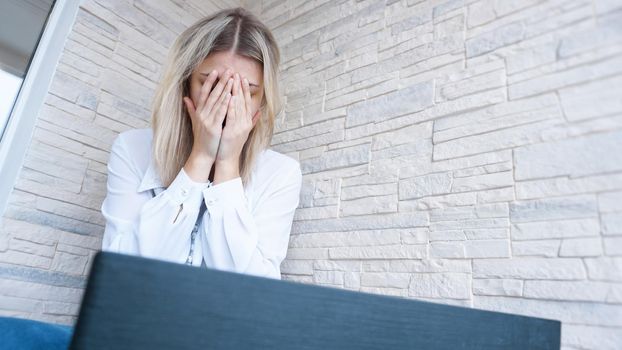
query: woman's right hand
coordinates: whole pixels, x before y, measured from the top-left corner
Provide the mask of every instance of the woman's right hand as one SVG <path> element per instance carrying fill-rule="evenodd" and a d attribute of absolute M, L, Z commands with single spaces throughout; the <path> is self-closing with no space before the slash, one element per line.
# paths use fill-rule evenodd
<path fill-rule="evenodd" d="M 191 98 L 184 96 L 183 99 L 191 119 L 194 139 L 191 156 L 200 158 L 211 163 L 216 159 L 223 127 L 221 126 L 226 115 L 227 109 L 231 95 L 231 91 L 233 84 L 233 79 L 230 79 L 233 73 L 232 69 L 227 69 L 214 88 L 210 91 L 215 81 L 218 77 L 218 71 L 211 72 L 201 87 L 200 95 L 196 105 L 196 107 Z"/>

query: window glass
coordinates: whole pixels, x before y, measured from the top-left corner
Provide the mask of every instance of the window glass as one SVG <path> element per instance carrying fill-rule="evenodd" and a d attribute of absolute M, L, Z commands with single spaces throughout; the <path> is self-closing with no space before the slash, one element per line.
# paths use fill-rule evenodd
<path fill-rule="evenodd" d="M 0 137 L 4 132 L 13 108 L 36 48 L 54 4 L 55 0 L 0 0 Z"/>

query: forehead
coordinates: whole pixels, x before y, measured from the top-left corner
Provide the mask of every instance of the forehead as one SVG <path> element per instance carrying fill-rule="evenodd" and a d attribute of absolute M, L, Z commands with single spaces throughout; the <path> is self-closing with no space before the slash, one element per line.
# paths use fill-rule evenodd
<path fill-rule="evenodd" d="M 250 82 L 258 85 L 262 84 L 263 77 L 262 64 L 253 59 L 227 52 L 214 52 L 209 55 L 199 66 L 196 71 L 198 74 L 208 74 L 213 70 L 217 70 L 220 77 L 229 67 L 234 72 L 239 73 L 242 77 L 246 77 Z"/>

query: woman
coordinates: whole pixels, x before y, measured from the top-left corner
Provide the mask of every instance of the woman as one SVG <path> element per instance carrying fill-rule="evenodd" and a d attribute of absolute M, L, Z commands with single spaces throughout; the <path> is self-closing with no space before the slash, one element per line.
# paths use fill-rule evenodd
<path fill-rule="evenodd" d="M 186 264 L 280 279 L 280 265 L 286 256 L 293 217 L 298 204 L 302 179 L 299 163 L 292 158 L 268 149 L 273 133 L 274 119 L 280 108 L 278 81 L 279 49 L 270 31 L 254 16 L 241 7 L 220 11 L 193 24 L 179 36 L 173 45 L 164 68 L 163 78 L 157 89 L 153 105 L 152 128 L 131 130 L 120 133 L 112 145 L 108 167 L 107 195 L 101 207 L 106 223 L 101 250 L 137 255 Z"/>
<path fill-rule="evenodd" d="M 293 216 L 298 204 L 302 178 L 299 163 L 293 159 L 269 149 L 275 117 L 280 108 L 277 82 L 278 78 L 279 50 L 270 31 L 252 15 L 240 7 L 221 11 L 199 21 L 183 32 L 174 43 L 164 68 L 164 76 L 157 89 L 153 105 L 152 128 L 131 130 L 120 133 L 112 145 L 108 167 L 107 194 L 100 208 L 106 220 L 102 250 L 111 251 L 280 279 L 280 264 L 286 255 Z M 7 348 L 31 348 L 66 349 L 73 333 L 73 327 L 11 317 L 0 317 L 0 337 Z"/>

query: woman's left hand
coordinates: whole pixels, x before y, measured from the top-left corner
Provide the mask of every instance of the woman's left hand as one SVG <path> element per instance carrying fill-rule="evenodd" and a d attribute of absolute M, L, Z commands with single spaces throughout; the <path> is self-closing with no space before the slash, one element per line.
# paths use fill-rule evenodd
<path fill-rule="evenodd" d="M 219 146 L 218 153 L 216 157 L 216 168 L 220 164 L 236 168 L 239 166 L 240 156 L 241 152 L 250 132 L 261 115 L 260 108 L 252 115 L 252 103 L 248 81 L 245 77 L 244 79 L 236 72 L 234 77 L 232 92 L 232 96 L 229 103 Z"/>

